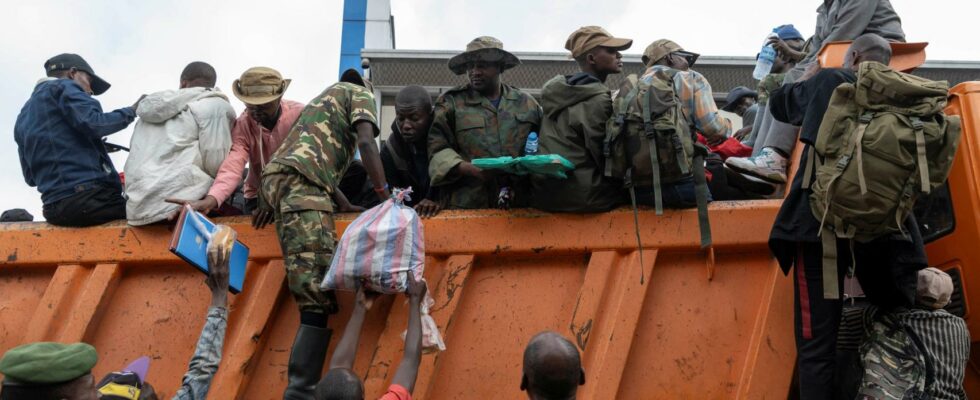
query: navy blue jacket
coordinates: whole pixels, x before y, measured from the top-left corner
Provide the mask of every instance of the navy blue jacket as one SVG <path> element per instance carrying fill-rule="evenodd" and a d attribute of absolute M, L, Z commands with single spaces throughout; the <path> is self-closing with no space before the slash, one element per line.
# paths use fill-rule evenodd
<path fill-rule="evenodd" d="M 120 179 L 103 145 L 102 138 L 125 128 L 137 117 L 131 106 L 103 114 L 100 103 L 69 78 L 40 82 L 17 117 L 14 133 L 24 177 L 27 184 L 37 188 L 45 205 L 61 200 L 77 192 L 99 185 L 122 189 Z"/>

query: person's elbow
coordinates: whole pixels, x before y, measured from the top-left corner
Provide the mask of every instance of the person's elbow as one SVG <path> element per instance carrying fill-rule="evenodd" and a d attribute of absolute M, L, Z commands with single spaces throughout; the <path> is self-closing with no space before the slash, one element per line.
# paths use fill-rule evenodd
<path fill-rule="evenodd" d="M 357 144 L 358 149 L 360 150 L 362 154 L 367 151 L 374 149 L 376 149 L 376 143 L 374 137 L 366 137 L 362 135 L 358 137 Z"/>

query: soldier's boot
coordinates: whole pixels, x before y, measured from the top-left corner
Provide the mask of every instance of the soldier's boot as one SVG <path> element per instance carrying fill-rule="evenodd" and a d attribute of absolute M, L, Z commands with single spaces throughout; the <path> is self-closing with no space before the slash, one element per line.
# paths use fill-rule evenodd
<path fill-rule="evenodd" d="M 313 400 L 315 388 L 320 379 L 330 339 L 332 335 L 332 329 L 315 327 L 310 325 L 300 324 L 292 348 L 288 365 L 288 384 L 283 396 L 283 400 Z"/>

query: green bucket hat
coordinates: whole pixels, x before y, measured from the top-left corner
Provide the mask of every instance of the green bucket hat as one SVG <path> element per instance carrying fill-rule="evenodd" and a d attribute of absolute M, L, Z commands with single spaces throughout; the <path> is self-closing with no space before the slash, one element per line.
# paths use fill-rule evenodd
<path fill-rule="evenodd" d="M 502 42 L 498 39 L 488 36 L 481 36 L 471 41 L 466 47 L 465 52 L 455 56 L 449 60 L 448 66 L 451 71 L 458 75 L 465 74 L 467 64 L 471 62 L 478 62 L 499 63 L 501 66 L 501 70 L 506 70 L 521 64 L 521 61 L 513 54 L 504 50 Z"/>

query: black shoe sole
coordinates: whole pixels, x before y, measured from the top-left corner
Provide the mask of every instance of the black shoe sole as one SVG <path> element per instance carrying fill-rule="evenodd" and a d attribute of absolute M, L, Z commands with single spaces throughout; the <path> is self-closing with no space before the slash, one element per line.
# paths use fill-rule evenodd
<path fill-rule="evenodd" d="M 736 187 L 748 192 L 766 196 L 771 195 L 775 192 L 776 188 L 775 184 L 769 184 L 768 181 L 762 182 L 750 179 L 744 175 L 735 168 L 731 168 L 726 164 L 724 168 L 729 185 Z"/>
<path fill-rule="evenodd" d="M 725 163 L 725 168 L 736 171 L 740 174 L 745 174 L 772 184 L 777 185 L 781 185 L 787 182 L 782 182 L 770 179 L 766 177 L 758 175 L 752 171 L 748 170 L 735 166 Z"/>

